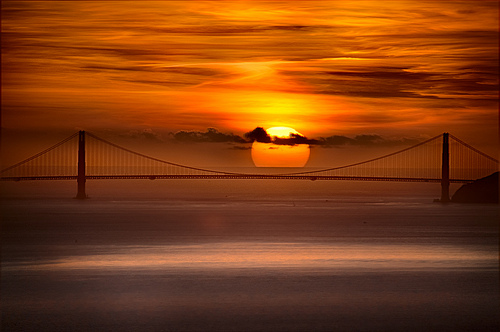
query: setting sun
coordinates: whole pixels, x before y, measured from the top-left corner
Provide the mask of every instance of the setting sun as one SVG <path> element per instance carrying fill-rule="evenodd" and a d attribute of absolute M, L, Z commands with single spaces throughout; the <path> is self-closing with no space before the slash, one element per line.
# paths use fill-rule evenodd
<path fill-rule="evenodd" d="M 304 167 L 309 159 L 310 152 L 310 148 L 308 144 L 277 144 L 276 139 L 277 138 L 289 139 L 296 135 L 304 136 L 293 128 L 285 127 L 273 127 L 265 130 L 272 139 L 272 143 L 264 143 L 255 141 L 252 146 L 252 158 L 255 166 L 260 167 Z"/>

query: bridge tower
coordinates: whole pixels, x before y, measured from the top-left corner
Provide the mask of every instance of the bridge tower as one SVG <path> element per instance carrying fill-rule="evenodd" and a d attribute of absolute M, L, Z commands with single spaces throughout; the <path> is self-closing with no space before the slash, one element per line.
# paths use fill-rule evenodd
<path fill-rule="evenodd" d="M 449 176 L 450 172 L 449 167 L 449 133 L 443 133 L 442 154 L 442 166 L 441 189 L 441 197 L 440 202 L 450 202 L 449 192 L 450 182 Z"/>
<path fill-rule="evenodd" d="M 79 131 L 79 138 L 78 161 L 78 165 L 77 188 L 77 194 L 75 198 L 80 199 L 84 199 L 88 198 L 85 191 L 85 185 L 86 181 L 85 168 L 86 168 L 85 161 L 85 131 Z"/>

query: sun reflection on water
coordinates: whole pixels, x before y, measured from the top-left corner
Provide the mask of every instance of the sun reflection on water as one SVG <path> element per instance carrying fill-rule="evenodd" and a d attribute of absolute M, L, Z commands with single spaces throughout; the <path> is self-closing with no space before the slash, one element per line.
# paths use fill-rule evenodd
<path fill-rule="evenodd" d="M 380 269 L 393 270 L 447 269 L 462 268 L 488 268 L 495 267 L 497 256 L 492 252 L 486 251 L 470 250 L 456 246 L 392 245 L 339 244 L 333 245 L 302 243 L 271 243 L 235 242 L 233 243 L 213 243 L 186 245 L 176 245 L 103 247 L 95 254 L 67 256 L 59 259 L 42 261 L 32 265 L 24 265 L 13 263 L 3 267 L 7 270 L 27 269 L 46 270 L 104 269 L 106 270 L 125 269 L 165 270 L 228 269 L 236 268 L 241 269 L 282 269 L 291 268 L 309 270 L 343 271 Z"/>

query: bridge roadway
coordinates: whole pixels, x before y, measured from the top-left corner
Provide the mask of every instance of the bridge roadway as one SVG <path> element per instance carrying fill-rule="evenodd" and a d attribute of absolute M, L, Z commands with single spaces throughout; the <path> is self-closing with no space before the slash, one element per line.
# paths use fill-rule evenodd
<path fill-rule="evenodd" d="M 429 182 L 440 183 L 442 178 L 409 178 L 387 177 L 353 176 L 322 176 L 300 175 L 284 175 L 262 174 L 214 174 L 210 175 L 87 175 L 84 179 L 91 180 L 128 179 L 147 179 L 151 180 L 160 179 L 245 179 L 288 180 L 346 180 L 369 181 L 383 181 L 406 182 Z M 77 180 L 78 175 L 72 176 L 35 176 L 13 177 L 0 177 L 0 180 L 5 181 L 41 180 Z M 469 183 L 474 180 L 458 179 L 449 179 L 450 183 Z"/>

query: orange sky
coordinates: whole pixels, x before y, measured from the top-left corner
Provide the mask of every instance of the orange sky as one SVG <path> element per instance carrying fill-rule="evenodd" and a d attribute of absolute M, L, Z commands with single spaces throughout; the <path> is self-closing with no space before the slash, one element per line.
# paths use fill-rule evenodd
<path fill-rule="evenodd" d="M 2 127 L 7 139 L 52 133 L 61 139 L 79 129 L 89 130 L 110 139 L 152 137 L 165 144 L 171 142 L 174 133 L 188 130 L 204 132 L 209 128 L 241 136 L 256 127 L 289 126 L 312 138 L 333 136 L 380 135 L 387 141 L 420 140 L 447 131 L 491 154 L 498 146 L 498 1 L 422 1 L 196 1 L 84 2 L 2 1 Z M 218 146 L 227 153 L 248 153 L 225 143 Z M 4 149 L 9 150 L 9 142 L 4 140 Z"/>

